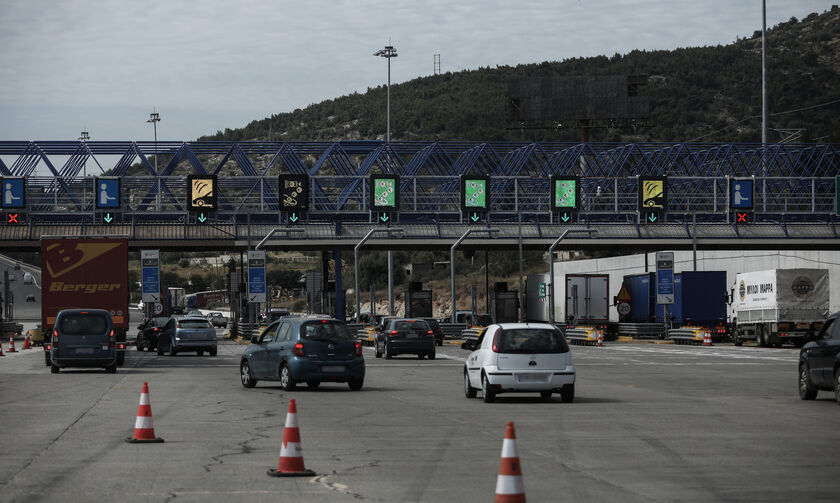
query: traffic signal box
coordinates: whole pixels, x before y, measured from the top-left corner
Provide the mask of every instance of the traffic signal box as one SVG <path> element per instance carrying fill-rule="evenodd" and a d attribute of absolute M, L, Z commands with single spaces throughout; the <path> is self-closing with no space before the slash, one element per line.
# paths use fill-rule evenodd
<path fill-rule="evenodd" d="M 304 212 L 308 211 L 309 191 L 309 176 L 305 174 L 285 174 L 279 176 L 278 180 L 279 194 L 279 206 L 281 213 L 288 213 L 288 222 L 294 224 L 301 221 Z"/>
<path fill-rule="evenodd" d="M 95 182 L 93 194 L 95 198 L 95 206 L 98 211 L 102 223 L 111 224 L 118 220 L 118 212 L 121 207 L 120 193 L 121 179 L 118 177 L 95 177 Z"/>
<path fill-rule="evenodd" d="M 662 176 L 658 177 L 647 176 L 638 178 L 638 192 L 640 223 L 655 224 L 660 223 L 667 208 L 667 177 Z"/>
<path fill-rule="evenodd" d="M 393 175 L 380 174 L 369 176 L 369 206 L 371 211 L 375 213 L 378 223 L 386 225 L 391 223 L 395 214 L 399 209 L 400 191 L 400 181 L 398 175 Z"/>
<path fill-rule="evenodd" d="M 490 201 L 489 196 L 490 178 L 485 176 L 461 175 L 460 179 L 461 191 L 461 211 L 466 214 L 469 223 L 480 223 L 488 210 Z"/>
<path fill-rule="evenodd" d="M 188 210 L 196 215 L 196 221 L 199 223 L 207 223 L 210 214 L 218 209 L 218 181 L 216 175 L 188 175 L 187 180 L 187 206 Z"/>
<path fill-rule="evenodd" d="M 730 181 L 729 194 L 731 214 L 734 224 L 748 224 L 754 221 L 753 211 L 754 205 L 754 178 L 732 178 Z"/>
<path fill-rule="evenodd" d="M 551 192 L 551 209 L 553 213 L 557 215 L 561 223 L 567 223 L 573 220 L 575 212 L 579 209 L 580 203 L 580 177 L 555 175 L 550 178 Z"/>

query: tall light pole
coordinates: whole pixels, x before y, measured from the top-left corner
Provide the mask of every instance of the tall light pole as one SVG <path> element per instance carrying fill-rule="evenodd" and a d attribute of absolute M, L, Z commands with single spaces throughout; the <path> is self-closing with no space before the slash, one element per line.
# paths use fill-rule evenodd
<path fill-rule="evenodd" d="M 156 125 L 161 119 L 159 113 L 155 112 L 150 113 L 150 117 L 147 121 L 147 123 L 152 123 L 154 128 L 154 140 L 155 162 L 155 170 L 158 182 L 156 200 L 156 210 L 160 211 L 161 198 L 160 197 L 160 178 L 158 170 L 157 159 L 157 140 Z"/>
<path fill-rule="evenodd" d="M 383 57 L 387 59 L 387 70 L 388 68 L 387 81 L 386 126 L 386 143 L 390 144 L 390 59 L 394 57 L 398 57 L 397 51 L 392 45 L 387 45 L 383 49 L 376 51 L 373 55 L 379 57 Z M 387 254 L 388 270 L 388 294 L 389 316 L 395 316 L 394 307 L 393 256 L 393 251 L 388 250 Z M 386 153 L 390 166 L 390 148 Z"/>
<path fill-rule="evenodd" d="M 83 188 L 83 205 L 86 200 L 86 159 L 86 155 L 83 164 L 83 180 L 82 184 Z M 78 140 L 84 143 L 90 139 L 89 132 L 87 131 L 82 131 Z"/>
<path fill-rule="evenodd" d="M 597 229 L 566 229 L 549 248 L 548 258 L 549 262 L 549 285 L 548 289 L 549 305 L 549 323 L 553 325 L 555 322 L 555 292 L 554 269 L 554 257 L 553 259 L 554 250 L 567 235 L 584 234 L 591 238 L 593 234 L 597 234 Z"/>

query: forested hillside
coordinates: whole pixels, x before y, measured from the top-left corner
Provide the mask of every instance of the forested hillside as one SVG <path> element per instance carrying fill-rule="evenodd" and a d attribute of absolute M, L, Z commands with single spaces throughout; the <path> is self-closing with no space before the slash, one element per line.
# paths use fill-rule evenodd
<path fill-rule="evenodd" d="M 648 75 L 647 84 L 641 91 L 650 98 L 652 126 L 635 130 L 597 129 L 591 132 L 591 141 L 757 142 L 761 140 L 761 31 L 724 46 L 684 48 L 671 51 L 633 51 L 627 54 L 478 69 L 419 78 L 391 87 L 392 140 L 507 140 L 578 141 L 581 133 L 576 129 L 520 130 L 508 120 L 508 83 L 531 76 L 625 75 Z M 811 14 L 801 20 L 795 18 L 768 29 L 770 141 L 775 142 L 793 138 L 806 142 L 840 142 L 840 9 L 835 4 L 829 12 Z M 255 121 L 240 129 L 228 129 L 198 140 L 308 140 L 385 139 L 385 86 L 381 86 Z"/>

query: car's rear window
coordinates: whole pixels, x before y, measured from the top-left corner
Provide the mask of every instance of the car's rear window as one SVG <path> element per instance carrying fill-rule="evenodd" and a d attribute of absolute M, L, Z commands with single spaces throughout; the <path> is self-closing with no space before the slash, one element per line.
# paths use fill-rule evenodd
<path fill-rule="evenodd" d="M 494 341 L 499 352 L 504 353 L 564 353 L 569 351 L 569 347 L 562 335 L 555 330 L 547 329 L 526 328 L 524 329 L 508 329 L 499 331 Z"/>
<path fill-rule="evenodd" d="M 351 341 L 355 340 L 345 324 L 333 322 L 328 320 L 317 320 L 303 323 L 300 330 L 300 337 L 304 339 L 313 340 L 335 342 Z"/>
<path fill-rule="evenodd" d="M 59 323 L 59 330 L 62 335 L 101 335 L 106 333 L 108 328 L 108 322 L 106 317 L 102 314 L 84 313 L 75 313 L 62 316 Z"/>
<path fill-rule="evenodd" d="M 182 319 L 178 321 L 179 328 L 207 328 L 211 326 L 208 321 L 204 319 Z"/>
<path fill-rule="evenodd" d="M 394 329 L 400 331 L 428 331 L 429 328 L 425 321 L 413 320 L 407 320 L 405 321 L 398 321 L 394 322 Z"/>

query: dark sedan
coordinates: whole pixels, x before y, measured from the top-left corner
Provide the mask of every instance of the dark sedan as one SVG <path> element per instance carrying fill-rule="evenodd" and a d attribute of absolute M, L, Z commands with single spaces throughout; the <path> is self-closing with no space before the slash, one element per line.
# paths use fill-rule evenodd
<path fill-rule="evenodd" d="M 158 346 L 158 339 L 164 332 L 166 326 L 170 319 L 169 317 L 154 317 L 138 327 L 140 329 L 136 339 L 136 347 L 139 352 L 145 349 L 149 351 L 155 351 Z"/>
<path fill-rule="evenodd" d="M 416 354 L 421 360 L 425 355 L 430 359 L 435 359 L 435 340 L 434 333 L 426 322 L 421 319 L 408 319 L 399 318 L 390 320 L 378 334 L 375 349 L 375 356 L 380 359 L 383 354 L 389 359 L 398 354 Z"/>
<path fill-rule="evenodd" d="M 831 315 L 826 321 L 816 338 L 811 339 L 800 349 L 799 370 L 799 395 L 804 400 L 814 400 L 819 390 L 834 391 L 836 401 L 840 406 L 840 321 L 840 312 Z"/>

